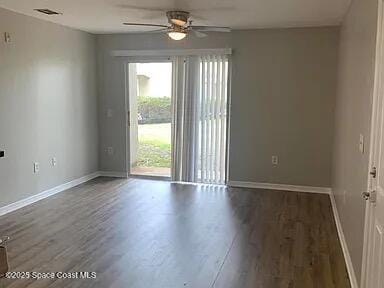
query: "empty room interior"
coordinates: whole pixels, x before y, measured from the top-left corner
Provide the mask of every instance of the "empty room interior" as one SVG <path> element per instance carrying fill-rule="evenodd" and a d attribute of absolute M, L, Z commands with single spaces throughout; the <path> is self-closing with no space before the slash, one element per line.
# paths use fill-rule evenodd
<path fill-rule="evenodd" d="M 0 287 L 195 288 L 384 288 L 384 163 L 384 136 L 384 12 L 383 0 L 189 0 L 32 0 L 0 0 Z"/>

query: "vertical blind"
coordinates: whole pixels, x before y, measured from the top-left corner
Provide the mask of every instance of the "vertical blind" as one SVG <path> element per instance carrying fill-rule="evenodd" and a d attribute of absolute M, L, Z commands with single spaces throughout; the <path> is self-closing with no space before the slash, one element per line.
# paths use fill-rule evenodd
<path fill-rule="evenodd" d="M 199 128 L 198 139 L 198 155 L 199 161 L 197 166 L 198 172 L 198 182 L 209 183 L 225 184 L 226 160 L 227 114 L 227 96 L 228 62 L 226 55 L 209 55 L 200 57 L 200 64 L 199 103 L 200 109 L 198 109 Z"/>
<path fill-rule="evenodd" d="M 228 81 L 228 55 L 203 55 L 201 56 L 177 57 L 174 61 L 174 80 L 173 127 L 173 163 L 172 176 L 174 180 L 179 181 L 196 182 L 216 184 L 224 184 L 226 179 L 227 125 Z"/>

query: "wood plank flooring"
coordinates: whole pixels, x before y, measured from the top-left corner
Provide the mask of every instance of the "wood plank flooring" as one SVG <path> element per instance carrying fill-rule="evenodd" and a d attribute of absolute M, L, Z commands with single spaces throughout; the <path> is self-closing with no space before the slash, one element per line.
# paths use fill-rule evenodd
<path fill-rule="evenodd" d="M 248 288 L 343 288 L 350 287 L 342 252 L 339 242 L 328 196 L 324 195 L 254 189 L 232 188 L 217 186 L 172 184 L 168 182 L 135 179 L 127 180 L 100 177 L 89 182 L 31 205 L 0 218 L 0 235 L 10 236 L 9 251 L 11 271 L 48 272 L 97 272 L 97 279 L 55 279 L 51 280 L 19 279 L 0 279 L 0 286 L 12 288 L 23 287 L 54 287 L 183 288 L 187 287 Z"/>

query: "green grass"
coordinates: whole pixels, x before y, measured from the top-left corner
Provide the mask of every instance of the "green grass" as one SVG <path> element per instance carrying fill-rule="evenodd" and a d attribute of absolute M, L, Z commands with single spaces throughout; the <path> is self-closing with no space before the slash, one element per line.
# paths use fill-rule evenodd
<path fill-rule="evenodd" d="M 137 166 L 144 167 L 164 167 L 171 168 L 171 139 L 170 135 L 171 123 L 165 123 L 163 124 L 151 124 L 139 125 L 139 135 L 138 159 Z"/>

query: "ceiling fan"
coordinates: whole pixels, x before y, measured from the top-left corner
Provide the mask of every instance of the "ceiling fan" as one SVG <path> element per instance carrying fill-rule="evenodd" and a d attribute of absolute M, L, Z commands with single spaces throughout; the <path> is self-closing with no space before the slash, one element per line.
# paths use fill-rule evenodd
<path fill-rule="evenodd" d="M 125 22 L 124 25 L 131 26 L 157 27 L 162 29 L 151 31 L 148 32 L 162 32 L 167 33 L 170 38 L 174 40 L 181 40 L 186 37 L 189 32 L 193 32 L 197 37 L 205 37 L 208 35 L 202 32 L 231 32 L 231 29 L 229 27 L 209 26 L 198 26 L 192 25 L 192 20 L 190 20 L 190 13 L 185 11 L 167 11 L 166 16 L 168 19 L 169 25 L 154 24 L 140 23 L 131 23 Z"/>

